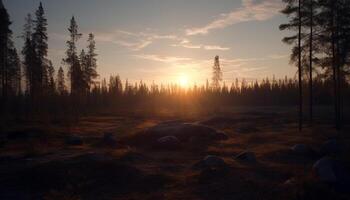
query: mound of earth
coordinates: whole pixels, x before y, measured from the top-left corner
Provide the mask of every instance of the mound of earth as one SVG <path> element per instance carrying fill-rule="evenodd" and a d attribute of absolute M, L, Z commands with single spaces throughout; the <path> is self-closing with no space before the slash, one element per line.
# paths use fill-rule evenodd
<path fill-rule="evenodd" d="M 135 135 L 129 139 L 132 143 L 140 145 L 156 145 L 159 143 L 159 139 L 170 136 L 178 139 L 180 144 L 183 144 L 188 142 L 193 143 L 211 142 L 215 141 L 224 140 L 228 139 L 228 136 L 223 132 L 217 130 L 210 127 L 198 124 L 190 123 L 183 123 L 175 121 L 176 122 L 169 122 L 161 123 L 142 132 Z"/>
<path fill-rule="evenodd" d="M 124 164 L 110 156 L 92 153 L 78 156 L 65 160 L 60 160 L 41 163 L 31 167 L 28 167 L 13 174 L 1 178 L 2 182 L 0 189 L 0 199 L 41 199 L 52 191 L 56 191 L 63 194 L 69 194 L 71 191 L 82 199 L 88 199 L 98 196 L 102 198 L 104 194 L 108 194 L 114 197 L 123 194 L 133 192 L 147 192 L 160 189 L 171 179 L 161 174 L 157 174 L 149 175 L 132 166 Z"/>

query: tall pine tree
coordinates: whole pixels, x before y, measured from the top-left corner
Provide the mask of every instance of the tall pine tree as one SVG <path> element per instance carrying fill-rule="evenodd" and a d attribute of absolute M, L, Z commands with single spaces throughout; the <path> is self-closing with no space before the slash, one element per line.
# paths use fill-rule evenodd
<path fill-rule="evenodd" d="M 78 30 L 78 26 L 75 20 L 74 15 L 71 19 L 70 24 L 68 30 L 70 34 L 70 39 L 66 42 L 67 44 L 68 49 L 66 51 L 66 57 L 63 61 L 68 65 L 69 71 L 68 69 L 68 74 L 70 78 L 71 89 L 71 93 L 73 96 L 82 94 L 83 88 L 83 81 L 84 83 L 82 71 L 80 64 L 79 58 L 77 52 L 77 44 L 76 46 L 77 41 L 81 38 L 82 34 L 80 34 Z"/>
<path fill-rule="evenodd" d="M 57 73 L 57 78 L 56 82 L 57 90 L 58 94 L 62 96 L 63 95 L 67 93 L 66 89 L 65 78 L 64 71 L 62 67 L 60 67 Z"/>
<path fill-rule="evenodd" d="M 47 69 L 48 63 L 47 59 L 48 47 L 47 24 L 47 20 L 45 17 L 45 13 L 41 1 L 35 14 L 35 18 L 34 23 L 35 24 L 34 31 L 32 38 L 33 40 L 33 44 L 35 48 L 36 56 L 35 69 L 33 69 L 33 77 L 34 87 L 36 91 L 37 95 L 42 95 L 45 88 L 47 88 L 48 82 Z"/>
<path fill-rule="evenodd" d="M 220 65 L 219 56 L 216 56 L 214 60 L 213 72 L 212 77 L 212 88 L 216 91 L 220 89 L 220 84 L 222 80 L 222 73 Z"/>
<path fill-rule="evenodd" d="M 94 78 L 95 80 L 98 76 L 97 69 L 97 53 L 95 52 L 96 50 L 96 44 L 94 39 L 94 35 L 91 33 L 90 33 L 87 41 L 88 43 L 87 49 L 88 49 L 86 56 L 86 64 L 84 70 L 83 68 L 85 80 L 86 81 L 87 91 L 89 91 L 91 90 L 91 86 L 94 82 Z"/>
<path fill-rule="evenodd" d="M 23 60 L 24 70 L 26 81 L 26 92 L 32 96 L 33 90 L 35 90 L 34 88 L 34 84 L 35 84 L 33 79 L 35 66 L 36 57 L 36 53 L 35 48 L 32 37 L 33 35 L 33 25 L 34 27 L 33 20 L 31 14 L 28 14 L 26 18 L 25 19 L 25 24 L 23 28 L 24 29 L 22 37 L 24 41 L 24 45 L 22 50 Z"/>
<path fill-rule="evenodd" d="M 1 81 L 0 85 L 1 91 L 1 95 L 3 99 L 7 99 L 8 87 L 8 81 L 7 83 L 8 77 L 8 65 L 7 67 L 8 60 L 7 62 L 8 54 L 8 46 L 9 42 L 12 32 L 10 29 L 11 22 L 7 11 L 2 2 L 2 0 L 0 0 L 0 75 Z"/>

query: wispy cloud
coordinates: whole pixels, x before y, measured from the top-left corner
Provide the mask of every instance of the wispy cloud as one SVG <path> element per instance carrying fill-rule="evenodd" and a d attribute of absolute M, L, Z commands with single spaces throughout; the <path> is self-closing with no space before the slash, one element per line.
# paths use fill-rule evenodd
<path fill-rule="evenodd" d="M 161 62 L 168 63 L 176 63 L 185 61 L 189 61 L 193 59 L 184 57 L 169 56 L 165 56 L 153 54 L 141 54 L 139 55 L 133 55 L 136 57 L 148 60 Z"/>
<path fill-rule="evenodd" d="M 99 42 L 106 42 L 119 45 L 127 48 L 134 51 L 138 51 L 143 49 L 154 43 L 158 40 L 166 40 L 173 41 L 174 44 L 169 45 L 175 47 L 181 47 L 191 49 L 215 50 L 225 51 L 231 49 L 228 47 L 222 47 L 218 45 L 193 44 L 190 40 L 184 37 L 179 36 L 171 34 L 163 34 L 165 35 L 155 33 L 145 32 L 138 32 L 136 33 L 123 30 L 117 30 L 112 32 L 106 33 L 102 33 L 96 32 L 96 40 Z"/>
<path fill-rule="evenodd" d="M 179 43 L 171 45 L 171 46 L 176 47 L 181 47 L 191 49 L 196 49 L 213 50 L 218 50 L 223 51 L 230 50 L 230 48 L 228 47 L 222 47 L 218 45 L 209 45 L 197 44 L 193 44 L 187 39 L 183 39 L 179 41 Z"/>
<path fill-rule="evenodd" d="M 211 22 L 204 26 L 187 29 L 186 32 L 187 35 L 191 35 L 206 34 L 215 29 L 221 29 L 241 22 L 252 21 L 263 21 L 269 19 L 278 14 L 281 9 L 283 5 L 281 0 L 262 0 L 257 2 L 253 0 L 242 0 L 242 7 L 236 9 L 229 13 L 225 13 L 221 14 L 219 18 Z"/>
<path fill-rule="evenodd" d="M 135 33 L 133 32 L 122 30 L 114 30 L 116 31 L 108 32 L 97 32 L 96 35 L 96 40 L 99 42 L 106 42 L 119 45 L 127 48 L 130 50 L 134 51 L 138 51 L 143 49 L 154 43 L 157 40 L 179 40 L 177 36 L 173 35 L 162 35 L 154 33 L 140 32 Z"/>
<path fill-rule="evenodd" d="M 221 50 L 224 51 L 229 50 L 231 49 L 227 47 L 223 47 L 215 45 L 205 45 L 203 48 L 206 50 Z"/>

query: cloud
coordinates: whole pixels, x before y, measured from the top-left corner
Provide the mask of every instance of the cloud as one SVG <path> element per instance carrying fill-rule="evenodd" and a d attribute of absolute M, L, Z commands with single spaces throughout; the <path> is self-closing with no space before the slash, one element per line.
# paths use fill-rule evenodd
<path fill-rule="evenodd" d="M 213 50 L 218 50 L 223 51 L 230 50 L 230 48 L 228 47 L 222 47 L 218 45 L 209 45 L 197 44 L 193 44 L 187 39 L 182 39 L 178 44 L 174 44 L 170 46 L 177 47 L 181 47 L 191 49 L 196 49 Z"/>
<path fill-rule="evenodd" d="M 112 43 L 125 47 L 129 48 L 129 49 L 134 51 L 138 51 L 150 45 L 151 43 L 152 45 L 152 41 L 144 40 L 136 42 L 131 42 L 120 40 L 116 40 L 112 41 Z"/>
<path fill-rule="evenodd" d="M 251 0 L 242 0 L 242 7 L 239 8 L 229 13 L 222 13 L 219 18 L 211 22 L 204 26 L 200 27 L 191 28 L 186 30 L 186 34 L 189 35 L 208 34 L 211 30 L 218 29 L 222 29 L 229 26 L 242 22 L 253 21 L 262 21 L 267 20 L 273 17 L 278 14 L 281 9 L 282 9 L 283 5 L 281 0 L 262 0 L 258 2 Z"/>
<path fill-rule="evenodd" d="M 225 51 L 231 49 L 227 47 L 222 47 L 218 45 L 214 45 L 194 44 L 187 38 L 181 37 L 176 35 L 168 34 L 163 34 L 165 35 L 155 33 L 145 32 L 141 32 L 135 33 L 123 30 L 116 30 L 108 33 L 104 32 L 97 32 L 95 35 L 96 41 L 101 42 L 116 44 L 127 48 L 133 51 L 139 51 L 145 48 L 154 43 L 158 40 L 169 40 L 174 42 L 176 44 L 172 44 L 169 46 L 176 47 L 181 47 L 191 49 L 216 50 Z"/>
<path fill-rule="evenodd" d="M 231 49 L 227 47 L 223 47 L 215 45 L 211 46 L 212 45 L 205 45 L 203 48 L 206 50 L 221 50 L 224 51 L 229 50 Z"/>
<path fill-rule="evenodd" d="M 173 35 L 162 35 L 154 33 L 142 32 L 136 32 L 136 33 L 128 31 L 122 30 L 114 30 L 116 31 L 106 32 L 99 32 L 95 33 L 96 37 L 96 41 L 101 42 L 116 44 L 127 48 L 130 50 L 134 51 L 138 51 L 143 49 L 154 43 L 157 40 L 175 40 L 179 41 L 180 40 L 177 36 Z"/>
<path fill-rule="evenodd" d="M 148 60 L 161 62 L 168 63 L 176 63 L 185 61 L 189 61 L 193 59 L 189 58 L 181 57 L 169 56 L 165 56 L 153 54 L 143 54 L 139 55 L 133 55 L 139 58 L 145 59 Z"/>
<path fill-rule="evenodd" d="M 200 45 L 186 44 L 174 44 L 170 46 L 177 47 L 181 47 L 191 49 L 199 49 L 203 47 Z"/>

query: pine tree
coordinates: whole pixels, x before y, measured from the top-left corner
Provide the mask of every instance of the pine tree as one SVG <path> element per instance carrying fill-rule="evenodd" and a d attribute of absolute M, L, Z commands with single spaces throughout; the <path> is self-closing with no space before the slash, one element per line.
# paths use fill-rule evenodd
<path fill-rule="evenodd" d="M 62 67 L 60 67 L 57 74 L 57 78 L 56 82 L 57 87 L 57 91 L 59 95 L 63 95 L 66 94 L 67 90 L 66 92 L 65 78 L 64 71 Z"/>
<path fill-rule="evenodd" d="M 7 63 L 7 80 L 6 80 L 8 88 L 7 89 L 8 93 L 13 97 L 21 94 L 21 66 L 20 59 L 17 52 L 16 48 L 13 45 L 12 40 L 9 45 Z"/>
<path fill-rule="evenodd" d="M 96 51 L 96 46 L 94 38 L 94 34 L 90 33 L 88 39 L 88 47 L 87 45 L 88 51 L 86 57 L 86 63 L 84 70 L 84 75 L 86 82 L 87 87 L 87 91 L 90 91 L 91 87 L 91 86 L 96 78 L 98 77 L 97 70 L 97 58 L 96 60 L 97 55 L 95 51 Z"/>
<path fill-rule="evenodd" d="M 47 62 L 48 44 L 47 27 L 47 20 L 45 17 L 45 13 L 41 1 L 35 14 L 35 18 L 34 22 L 35 24 L 33 36 L 33 44 L 35 48 L 36 55 L 35 70 L 33 70 L 33 77 L 35 84 L 36 89 L 39 95 L 43 94 L 43 89 L 47 87 L 48 83 L 47 70 L 48 63 Z"/>
<path fill-rule="evenodd" d="M 306 2 L 306 6 L 308 11 L 309 12 L 305 14 L 308 16 L 309 35 L 308 39 L 309 49 L 309 64 L 308 62 L 309 68 L 308 67 L 309 75 L 309 112 L 311 125 L 313 122 L 313 73 L 314 69 L 313 64 L 315 59 L 317 60 L 314 55 L 315 53 L 319 53 L 318 48 L 313 46 L 315 46 L 314 39 L 314 32 L 315 28 L 319 28 L 320 27 L 316 27 L 315 20 L 317 16 L 318 4 L 318 2 L 314 0 L 309 0 Z"/>
<path fill-rule="evenodd" d="M 87 56 L 84 49 L 82 49 L 80 54 L 79 57 L 80 65 L 82 72 L 83 85 L 82 88 L 86 94 L 88 91 L 88 83 L 87 68 L 88 68 L 87 65 L 88 65 L 87 62 Z"/>
<path fill-rule="evenodd" d="M 48 79 L 48 93 L 51 94 L 55 94 L 56 92 L 55 82 L 54 77 L 55 70 L 53 65 L 51 61 L 49 61 L 49 64 L 47 69 Z"/>
<path fill-rule="evenodd" d="M 292 63 L 297 63 L 298 69 L 299 93 L 299 130 L 302 130 L 303 105 L 302 86 L 302 76 L 303 72 L 302 63 L 302 53 L 304 52 L 302 46 L 302 38 L 306 37 L 302 32 L 302 28 L 305 23 L 305 12 L 305 8 L 304 1 L 300 0 L 283 0 L 286 4 L 286 6 L 281 12 L 287 16 L 290 20 L 288 24 L 284 24 L 280 25 L 280 30 L 291 30 L 296 32 L 296 34 L 291 36 L 285 37 L 282 41 L 290 45 L 295 44 L 292 49 L 291 60 Z"/>
<path fill-rule="evenodd" d="M 219 90 L 220 88 L 220 83 L 222 80 L 222 72 L 220 66 L 219 56 L 216 56 L 214 62 L 213 71 L 212 82 L 212 86 L 214 90 Z"/>
<path fill-rule="evenodd" d="M 26 22 L 24 26 L 24 31 L 22 37 L 24 41 L 24 45 L 22 50 L 22 54 L 24 59 L 23 63 L 24 67 L 24 71 L 26 79 L 26 90 L 28 94 L 32 94 L 34 89 L 33 88 L 33 70 L 36 66 L 35 67 L 35 62 L 36 54 L 35 49 L 32 38 L 33 32 L 33 22 L 32 17 L 29 13 L 25 19 Z"/>
<path fill-rule="evenodd" d="M 82 90 L 83 76 L 82 71 L 77 53 L 77 49 L 76 45 L 77 41 L 81 38 L 82 34 L 80 34 L 78 30 L 78 26 L 75 20 L 74 16 L 73 15 L 70 22 L 70 26 L 68 30 L 70 34 L 70 40 L 66 41 L 68 49 L 66 51 L 66 57 L 63 61 L 68 65 L 69 71 L 68 69 L 68 74 L 70 78 L 71 90 L 71 94 L 73 95 L 77 95 L 81 94 Z"/>
<path fill-rule="evenodd" d="M 341 86 L 344 79 L 342 74 L 346 74 L 348 63 L 349 53 L 349 41 L 350 19 L 349 15 L 350 11 L 349 0 L 318 0 L 321 8 L 319 23 L 323 28 L 320 34 L 320 44 L 323 48 L 323 54 L 327 55 L 322 58 L 320 62 L 326 73 L 325 76 L 331 78 L 333 83 L 334 104 L 335 120 L 336 128 L 339 130 L 341 127 L 341 114 L 342 110 L 341 95 Z"/>
<path fill-rule="evenodd" d="M 12 33 L 10 29 L 11 22 L 7 11 L 2 2 L 2 0 L 0 0 L 0 75 L 1 81 L 0 85 L 1 89 L 1 95 L 3 99 L 7 99 L 7 95 L 8 83 L 7 84 L 8 77 L 8 73 L 7 75 L 8 69 L 7 63 L 8 51 L 8 45 L 10 37 Z"/>

